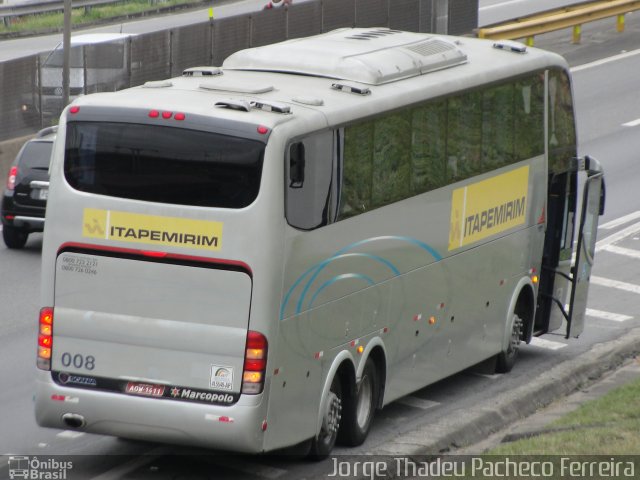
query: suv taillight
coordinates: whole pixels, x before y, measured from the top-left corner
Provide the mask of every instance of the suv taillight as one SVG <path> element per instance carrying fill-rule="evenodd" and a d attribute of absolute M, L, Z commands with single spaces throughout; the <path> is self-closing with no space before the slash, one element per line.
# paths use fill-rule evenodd
<path fill-rule="evenodd" d="M 38 347 L 37 362 L 37 368 L 44 370 L 50 370 L 51 368 L 52 345 L 53 339 L 53 308 L 49 307 L 45 307 L 40 310 L 39 321 Z"/>
<path fill-rule="evenodd" d="M 15 188 L 16 182 L 16 178 L 18 174 L 18 167 L 16 166 L 12 166 L 9 171 L 8 177 L 7 178 L 7 182 L 6 186 L 8 190 L 14 190 Z"/>
<path fill-rule="evenodd" d="M 262 392 L 264 385 L 264 379 L 266 370 L 267 358 L 267 348 L 268 346 L 266 337 L 261 333 L 254 331 L 248 331 L 246 345 L 242 389 L 242 394 L 258 394 Z"/>

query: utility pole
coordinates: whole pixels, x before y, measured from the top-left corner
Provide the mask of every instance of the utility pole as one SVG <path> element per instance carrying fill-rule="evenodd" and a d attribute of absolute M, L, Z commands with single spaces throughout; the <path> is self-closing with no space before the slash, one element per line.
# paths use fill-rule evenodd
<path fill-rule="evenodd" d="M 71 44 L 70 46 L 71 30 L 71 0 L 64 0 L 64 19 L 63 42 L 63 59 L 62 82 L 62 88 L 63 92 L 62 101 L 62 108 L 66 107 L 69 102 L 70 90 L 70 52 Z"/>

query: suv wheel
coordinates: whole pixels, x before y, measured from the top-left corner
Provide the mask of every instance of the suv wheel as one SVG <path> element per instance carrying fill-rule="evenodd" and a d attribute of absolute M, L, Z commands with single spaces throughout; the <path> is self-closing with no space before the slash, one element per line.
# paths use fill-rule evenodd
<path fill-rule="evenodd" d="M 28 233 L 11 226 L 4 225 L 2 230 L 3 236 L 4 241 L 7 247 L 11 249 L 19 249 L 24 247 L 26 243 L 28 237 Z"/>

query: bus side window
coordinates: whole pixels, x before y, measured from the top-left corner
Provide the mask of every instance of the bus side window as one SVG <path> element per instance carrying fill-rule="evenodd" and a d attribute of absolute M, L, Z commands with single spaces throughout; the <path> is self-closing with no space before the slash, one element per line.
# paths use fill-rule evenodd
<path fill-rule="evenodd" d="M 448 178 L 451 183 L 482 173 L 481 154 L 482 133 L 481 129 L 482 115 L 481 111 L 482 105 L 481 99 L 483 95 L 478 91 L 472 91 L 448 99 L 447 150 L 447 166 Z"/>
<path fill-rule="evenodd" d="M 513 83 L 491 87 L 483 92 L 482 125 L 482 161 L 484 170 L 488 171 L 514 163 L 514 139 L 515 135 L 514 104 L 514 93 L 515 89 Z"/>
<path fill-rule="evenodd" d="M 309 136 L 290 145 L 287 151 L 286 166 L 286 217 L 289 224 L 294 227 L 305 230 L 311 230 L 327 224 L 331 216 L 330 207 L 331 180 L 334 160 L 333 156 L 334 148 L 333 131 L 328 131 Z"/>
<path fill-rule="evenodd" d="M 515 107 L 515 161 L 523 160 L 544 154 L 544 75 L 541 73 L 516 82 L 514 103 Z"/>
<path fill-rule="evenodd" d="M 428 103 L 412 110 L 412 133 L 411 144 L 412 148 L 413 186 L 413 194 L 419 194 L 447 185 L 445 164 L 446 132 L 446 100 L 441 100 Z"/>
<path fill-rule="evenodd" d="M 548 87 L 549 95 L 549 160 L 550 170 L 555 173 L 563 172 L 569 170 L 569 160 L 577 155 L 576 146 L 575 118 L 574 120 L 570 79 L 566 71 L 552 70 L 549 74 L 549 83 Z"/>
<path fill-rule="evenodd" d="M 342 192 L 340 197 L 339 220 L 347 218 L 363 213 L 372 209 L 372 195 L 373 153 L 375 121 L 367 121 L 362 123 L 347 126 L 344 130 L 344 146 Z"/>
<path fill-rule="evenodd" d="M 372 207 L 377 208 L 412 196 L 411 185 L 412 176 L 411 153 L 411 116 L 409 111 L 384 116 L 375 121 L 374 134 L 372 189 Z"/>

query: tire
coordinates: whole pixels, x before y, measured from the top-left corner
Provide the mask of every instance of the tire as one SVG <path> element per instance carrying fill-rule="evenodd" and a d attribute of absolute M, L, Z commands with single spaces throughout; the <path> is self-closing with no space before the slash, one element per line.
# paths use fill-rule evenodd
<path fill-rule="evenodd" d="M 368 435 L 378 402 L 380 390 L 380 383 L 376 366 L 372 358 L 367 358 L 361 379 L 355 390 L 355 394 L 345 398 L 344 406 L 343 421 L 340 433 L 340 442 L 348 446 L 357 446 L 362 444 Z"/>
<path fill-rule="evenodd" d="M 324 412 L 320 431 L 316 437 L 311 441 L 311 445 L 308 457 L 313 460 L 321 460 L 327 458 L 333 449 L 335 445 L 341 425 L 343 402 L 343 394 L 340 376 L 336 372 L 326 399 L 326 407 Z"/>
<path fill-rule="evenodd" d="M 513 314 L 513 317 L 511 327 L 511 331 L 507 348 L 497 355 L 496 372 L 499 373 L 507 373 L 511 371 L 516 362 L 521 341 L 522 329 L 523 323 L 521 319 L 517 314 Z"/>
<path fill-rule="evenodd" d="M 3 236 L 4 241 L 7 247 L 11 249 L 20 249 L 24 247 L 26 243 L 28 237 L 28 233 L 18 229 L 14 227 L 5 225 L 2 230 Z"/>

